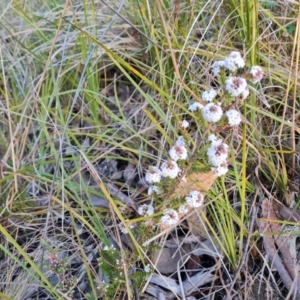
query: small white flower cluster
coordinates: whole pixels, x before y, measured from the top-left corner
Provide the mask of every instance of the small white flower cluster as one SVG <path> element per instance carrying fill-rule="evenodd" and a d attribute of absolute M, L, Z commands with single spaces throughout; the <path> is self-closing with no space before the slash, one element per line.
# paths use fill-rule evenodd
<path fill-rule="evenodd" d="M 146 264 L 148 265 L 145 265 L 144 270 L 144 272 L 149 273 L 151 272 L 151 268 L 150 264 Z"/>
<path fill-rule="evenodd" d="M 205 120 L 209 122 L 215 123 L 219 121 L 222 117 L 223 113 L 222 107 L 218 105 L 213 103 L 208 103 L 202 110 L 202 115 Z"/>
<path fill-rule="evenodd" d="M 177 145 L 175 144 L 169 151 L 169 155 L 172 160 L 177 161 L 181 159 L 185 160 L 186 158 L 187 160 L 187 150 L 185 146 L 181 145 Z"/>
<path fill-rule="evenodd" d="M 229 151 L 229 146 L 225 143 L 224 143 L 222 139 L 218 139 L 214 134 L 211 134 L 207 140 L 212 143 L 211 144 L 207 151 L 207 154 L 209 162 L 212 166 L 212 169 L 216 175 L 216 176 L 220 176 L 225 175 L 228 171 L 228 166 L 227 162 Z"/>
<path fill-rule="evenodd" d="M 160 182 L 161 180 L 161 175 L 162 177 L 161 171 L 158 167 L 154 166 L 150 166 L 145 175 L 145 178 L 147 182 L 151 184 Z"/>
<path fill-rule="evenodd" d="M 179 136 L 179 138 L 175 141 L 175 145 L 170 148 L 169 153 L 170 159 L 163 162 L 159 168 L 155 166 L 150 166 L 146 172 L 145 179 L 150 185 L 148 189 L 148 195 L 158 194 L 162 193 L 158 185 L 154 185 L 160 182 L 163 177 L 166 178 L 175 179 L 178 175 L 181 170 L 180 169 L 177 163 L 178 160 L 183 160 L 187 159 L 188 155 L 187 149 L 186 147 L 186 143 L 183 136 Z M 142 204 L 138 209 L 138 214 L 145 216 L 149 216 L 154 213 L 154 209 L 152 205 Z M 162 219 L 162 223 L 169 224 L 171 221 L 167 219 L 171 217 L 167 214 Z"/>
<path fill-rule="evenodd" d="M 225 115 L 227 116 L 228 120 L 228 124 L 231 126 L 236 126 L 240 124 L 241 122 L 241 115 L 237 110 L 233 109 L 228 109 L 230 110 L 226 111 Z"/>
<path fill-rule="evenodd" d="M 127 234 L 128 232 L 127 228 L 125 227 L 123 223 L 119 223 L 118 226 L 120 230 L 123 234 Z M 129 223 L 128 226 L 131 230 L 132 229 L 136 226 L 132 223 Z"/>
<path fill-rule="evenodd" d="M 202 112 L 202 115 L 205 120 L 209 122 L 215 123 L 219 121 L 222 117 L 223 113 L 223 111 L 220 105 L 212 103 L 213 99 L 210 95 L 214 94 L 212 91 L 214 90 L 210 90 L 209 92 L 210 94 L 209 95 L 205 94 L 203 100 L 209 102 L 209 103 L 204 106 L 200 103 L 198 102 L 194 102 L 194 103 L 190 105 L 188 109 L 192 112 L 199 110 Z M 215 90 L 215 94 L 216 95 L 218 94 Z M 205 92 L 202 95 L 203 98 L 203 95 Z"/>
<path fill-rule="evenodd" d="M 229 55 L 229 56 L 225 58 L 225 60 L 218 61 L 214 62 L 211 68 L 214 75 L 215 76 L 219 75 L 221 68 L 224 68 L 232 72 L 235 72 L 237 69 L 242 68 L 246 65 L 245 64 L 244 60 L 241 56 L 240 52 L 236 51 L 232 51 Z"/>
<path fill-rule="evenodd" d="M 240 52 L 236 51 L 232 51 L 229 55 L 229 56 L 225 58 L 224 63 L 224 68 L 228 69 L 230 71 L 235 72 L 237 69 L 242 68 L 245 66 L 245 62 L 243 58 L 241 56 Z"/>
<path fill-rule="evenodd" d="M 144 204 L 140 206 L 139 205 L 138 211 L 139 215 L 146 216 L 150 216 L 154 214 L 154 208 L 151 204 L 147 205 L 148 204 Z"/>
<path fill-rule="evenodd" d="M 177 177 L 180 171 L 180 169 L 176 161 L 172 160 L 168 160 L 168 161 L 163 162 L 161 166 L 161 173 L 163 177 L 174 179 Z"/>
<path fill-rule="evenodd" d="M 202 193 L 198 191 L 191 191 L 187 197 L 185 198 L 187 203 L 190 207 L 198 208 L 199 207 L 204 204 L 204 197 Z"/>
<path fill-rule="evenodd" d="M 216 167 L 213 167 L 211 168 L 212 170 L 215 174 L 215 175 L 219 177 L 225 175 L 228 171 L 228 167 L 227 163 L 222 164 L 224 165 L 220 165 Z"/>
<path fill-rule="evenodd" d="M 239 51 L 233 51 L 223 60 L 214 62 L 212 66 L 212 71 L 214 76 L 218 76 L 222 68 L 223 68 L 229 71 L 229 75 L 225 81 L 223 88 L 226 93 L 233 97 L 238 97 L 242 100 L 246 99 L 249 95 L 249 90 L 247 82 L 245 78 L 240 76 L 236 76 L 235 73 L 237 70 L 245 67 L 245 62 Z M 212 103 L 222 88 L 219 91 L 212 89 L 207 90 L 202 93 L 201 97 L 204 102 L 209 102 L 204 106 L 202 103 L 196 102 L 190 105 L 188 109 L 192 112 L 201 111 L 204 119 L 209 122 L 214 123 L 220 121 L 223 115 L 223 110 L 219 103 Z M 231 109 L 225 113 L 228 120 L 228 126 L 238 126 L 242 120 L 240 113 L 237 110 Z M 249 72 L 249 76 L 252 82 L 257 83 L 263 79 L 264 75 L 262 68 L 258 66 L 253 66 Z"/>
<path fill-rule="evenodd" d="M 222 164 L 227 161 L 228 155 L 228 145 L 222 142 L 222 141 L 220 142 L 216 142 L 212 143 L 210 147 L 208 148 L 207 153 L 209 160 L 209 161 L 212 166 L 216 167 Z"/>
<path fill-rule="evenodd" d="M 245 62 L 240 53 L 236 51 L 232 51 L 223 61 L 217 61 L 213 63 L 212 67 L 212 71 L 215 76 L 219 75 L 221 68 L 227 69 L 231 72 L 236 72 L 239 68 L 244 68 Z M 230 75 L 225 83 L 225 89 L 228 93 L 234 97 L 242 96 L 241 97 L 243 101 L 249 94 L 249 89 L 247 88 L 247 84 L 246 79 L 242 77 L 238 77 Z M 264 72 L 260 66 L 252 66 L 249 72 L 250 76 L 252 77 L 251 81 L 255 84 L 261 81 L 264 76 Z"/>
<path fill-rule="evenodd" d="M 158 183 L 161 181 L 162 177 L 174 179 L 179 175 L 180 169 L 177 163 L 178 160 L 183 160 L 187 159 L 188 155 L 186 144 L 182 136 L 180 136 L 175 143 L 175 145 L 170 148 L 169 152 L 170 160 L 163 162 L 159 168 L 155 166 L 150 166 L 145 175 L 146 180 L 151 186 L 149 187 L 148 194 L 151 195 L 154 193 L 159 194 L 160 192 L 159 187 L 152 184 Z"/>
<path fill-rule="evenodd" d="M 215 77 L 216 76 L 220 73 L 222 67 L 224 67 L 225 63 L 225 61 L 221 61 L 223 60 L 214 62 L 211 68 L 212 68 L 212 71 Z"/>
<path fill-rule="evenodd" d="M 185 129 L 189 127 L 189 122 L 187 120 L 183 120 L 179 123 L 180 127 L 183 127 L 181 128 Z"/>
<path fill-rule="evenodd" d="M 211 142 L 211 143 L 215 142 L 219 140 L 217 136 L 214 134 L 210 134 L 207 139 L 207 142 Z"/>
<path fill-rule="evenodd" d="M 114 247 L 115 246 L 111 244 L 110 246 L 105 245 L 103 248 L 102 246 L 102 250 L 107 251 L 113 252 L 117 249 Z"/>
<path fill-rule="evenodd" d="M 247 87 L 247 82 L 245 78 L 241 77 L 234 76 L 230 76 L 226 79 L 225 84 L 225 89 L 231 96 L 236 97 L 240 96 L 240 95 L 246 91 Z"/>
<path fill-rule="evenodd" d="M 198 110 L 202 110 L 202 109 L 204 106 L 199 102 L 195 102 L 189 106 L 188 110 L 191 110 L 189 111 L 194 112 Z"/>
<path fill-rule="evenodd" d="M 184 204 L 180 206 L 178 210 L 178 213 L 182 215 L 183 215 L 187 214 L 189 210 L 187 205 L 185 204 Z"/>
<path fill-rule="evenodd" d="M 162 217 L 161 218 L 161 224 L 164 226 L 171 226 L 176 224 L 179 220 L 179 216 L 176 210 L 172 209 L 169 209 L 164 212 Z"/>
<path fill-rule="evenodd" d="M 159 195 L 161 192 L 160 188 L 156 185 L 151 185 L 148 189 L 148 195 L 151 196 L 155 193 L 155 194 Z"/>
<path fill-rule="evenodd" d="M 183 136 L 179 136 L 177 140 L 175 141 L 175 145 L 179 146 L 183 146 L 186 147 L 186 143 Z"/>
<path fill-rule="evenodd" d="M 252 75 L 252 79 L 251 81 L 255 84 L 259 82 L 263 79 L 264 75 L 264 73 L 261 67 L 259 66 L 252 66 L 249 73 Z"/>
<path fill-rule="evenodd" d="M 203 92 L 201 96 L 202 100 L 206 102 L 212 102 L 215 98 L 216 97 L 218 92 L 215 90 L 213 89 L 209 89 L 211 90 L 205 91 Z"/>
<path fill-rule="evenodd" d="M 176 210 L 172 209 L 166 210 L 161 218 L 161 223 L 162 227 L 168 227 L 176 224 L 179 220 L 182 215 L 186 215 L 192 207 L 193 208 L 198 208 L 203 205 L 204 201 L 204 195 L 199 191 L 191 191 L 187 197 L 186 195 L 185 201 L 186 199 L 186 203 L 181 205 L 178 209 L 178 213 Z"/>

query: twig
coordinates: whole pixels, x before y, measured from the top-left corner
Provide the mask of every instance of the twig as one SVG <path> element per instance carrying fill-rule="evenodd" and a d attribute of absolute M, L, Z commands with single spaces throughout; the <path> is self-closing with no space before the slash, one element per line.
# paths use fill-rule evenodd
<path fill-rule="evenodd" d="M 275 238 L 275 242 L 277 245 L 279 249 L 282 254 L 283 262 L 288 272 L 292 279 L 296 278 L 295 277 L 294 263 L 292 257 L 291 257 L 289 249 L 286 242 L 285 238 L 284 238 L 280 235 Z M 270 206 L 269 201 L 265 199 L 262 204 L 263 212 L 264 217 L 268 217 L 267 218 L 271 220 L 276 220 L 277 218 L 274 212 L 272 207 Z M 281 229 L 278 223 L 270 222 L 270 224 L 272 232 L 279 232 L 282 230 Z M 267 209 L 267 211 L 268 215 L 266 216 L 264 214 L 264 210 Z"/>
<path fill-rule="evenodd" d="M 287 289 L 291 290 L 293 287 L 293 282 L 296 278 L 295 277 L 294 265 L 288 248 L 283 244 L 284 240 L 282 238 L 275 240 L 273 236 L 267 234 L 269 233 L 271 234 L 279 230 L 277 227 L 272 225 L 272 222 L 268 223 L 261 221 L 259 222 L 260 232 L 263 233 L 268 233 L 263 235 L 263 243 L 269 259 L 273 264 L 277 270 L 283 282 Z M 267 218 L 271 220 L 275 220 L 276 218 L 275 214 L 269 203 L 268 199 L 262 200 L 262 217 Z M 283 257 L 283 264 L 280 258 L 275 247 L 275 241 Z M 295 291 L 299 297 L 300 294 L 299 282 L 297 283 Z"/>
<path fill-rule="evenodd" d="M 277 270 L 283 282 L 289 290 L 292 286 L 292 280 L 281 261 L 276 251 L 275 246 L 274 238 L 272 236 L 264 235 L 263 237 L 263 241 L 264 247 L 268 255 L 269 260 L 270 260 Z M 261 221 L 260 223 L 259 221 L 260 232 L 269 233 L 271 232 L 271 228 L 269 224 L 266 223 Z"/>

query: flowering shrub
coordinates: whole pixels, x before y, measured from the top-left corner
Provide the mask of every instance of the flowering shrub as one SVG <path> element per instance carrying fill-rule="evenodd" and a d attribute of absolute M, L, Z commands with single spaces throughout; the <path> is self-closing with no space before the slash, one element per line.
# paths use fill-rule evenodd
<path fill-rule="evenodd" d="M 126 279 L 124 269 L 130 269 L 130 261 L 127 257 L 131 256 L 127 250 L 123 250 L 124 254 L 122 257 L 120 250 L 117 249 L 112 245 L 109 246 L 103 246 L 98 248 L 100 257 L 98 259 L 98 264 L 101 270 L 105 276 L 103 276 L 104 281 L 97 281 L 97 289 L 99 292 L 100 299 L 119 299 L 122 292 L 122 286 L 124 286 Z M 132 284 L 133 288 L 140 289 L 146 280 L 152 272 L 152 267 L 148 264 L 142 269 L 137 270 L 129 274 L 128 275 Z"/>
<path fill-rule="evenodd" d="M 67 294 L 69 296 L 73 295 L 74 290 L 75 285 L 76 287 L 77 282 L 77 278 L 71 275 L 71 269 L 68 260 L 64 259 L 60 259 L 57 254 L 53 250 L 49 255 L 49 265 L 51 273 L 55 274 L 58 276 L 59 280 L 58 284 L 56 286 L 57 289 L 63 293 Z M 46 246 L 50 248 L 50 247 L 46 245 Z"/>
<path fill-rule="evenodd" d="M 119 251 L 115 249 L 113 245 L 109 246 L 105 246 L 99 249 L 100 251 L 100 256 L 98 259 L 98 263 L 100 268 L 107 278 L 107 282 L 103 281 L 98 287 L 98 290 L 105 293 L 106 297 L 113 297 L 116 293 L 119 285 L 125 281 L 124 271 L 124 267 L 125 261 L 123 261 Z"/>
<path fill-rule="evenodd" d="M 212 65 L 212 73 L 215 79 L 219 81 L 219 90 L 209 87 L 201 93 L 201 101 L 196 101 L 188 107 L 196 121 L 202 120 L 211 124 L 209 128 L 211 132 L 207 138 L 207 149 L 206 153 L 208 165 L 213 173 L 215 177 L 222 176 L 228 172 L 228 167 L 229 147 L 224 140 L 214 133 L 215 124 L 220 122 L 225 128 L 239 126 L 242 121 L 242 117 L 238 109 L 237 105 L 249 96 L 249 90 L 246 78 L 250 80 L 253 84 L 260 82 L 264 76 L 262 68 L 258 66 L 251 67 L 246 76 L 241 75 L 240 69 L 245 67 L 245 62 L 239 51 L 233 51 L 223 60 L 216 61 Z M 145 175 L 145 179 L 150 185 L 148 191 L 148 195 L 158 195 L 162 193 L 163 182 L 170 180 L 175 180 L 180 174 L 183 161 L 188 161 L 189 155 L 189 151 L 184 136 L 179 136 L 174 145 L 170 147 L 168 152 L 170 159 L 164 161 L 159 168 L 151 165 Z M 201 207 L 204 202 L 204 196 L 201 191 L 189 189 L 189 193 L 185 198 L 185 203 L 179 206 L 178 211 L 174 209 L 168 209 L 164 211 L 160 221 L 162 227 L 176 225 L 182 215 L 184 215 L 192 209 Z M 154 213 L 154 209 L 152 205 L 148 206 L 144 204 L 138 208 L 139 215 L 149 216 Z M 183 121 L 179 122 L 179 126 L 186 134 L 190 124 L 185 118 Z M 185 176 L 177 186 L 184 187 Z M 206 161 L 201 156 L 200 160 Z"/>

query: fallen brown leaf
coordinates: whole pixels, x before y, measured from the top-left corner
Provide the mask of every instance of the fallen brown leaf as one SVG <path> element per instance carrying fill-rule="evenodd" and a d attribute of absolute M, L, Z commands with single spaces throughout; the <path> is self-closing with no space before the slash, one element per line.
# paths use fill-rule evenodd
<path fill-rule="evenodd" d="M 174 191 L 173 195 L 181 196 L 189 194 L 191 191 L 196 190 L 200 191 L 204 194 L 211 188 L 215 181 L 217 177 L 213 171 L 210 171 L 206 173 L 193 173 L 187 176 L 179 182 Z"/>

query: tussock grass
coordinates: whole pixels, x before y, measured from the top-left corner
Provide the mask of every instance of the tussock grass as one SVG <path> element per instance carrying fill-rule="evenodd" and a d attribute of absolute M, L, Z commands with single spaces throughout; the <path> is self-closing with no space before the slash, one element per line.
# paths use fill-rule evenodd
<path fill-rule="evenodd" d="M 45 298 L 48 294 L 54 299 L 134 299 L 138 294 L 145 299 L 150 299 L 150 288 L 155 289 L 144 269 L 148 263 L 165 284 L 157 289 L 173 300 L 193 296 L 197 299 L 260 299 L 259 286 L 269 299 L 283 299 L 290 293 L 281 283 L 277 273 L 269 267 L 258 226 L 261 201 L 266 197 L 275 202 L 293 208 L 298 207 L 299 153 L 299 127 L 298 62 L 299 53 L 298 4 L 284 1 L 150 1 L 146 0 L 73 2 L 31 0 L 1 3 L 0 31 L 1 35 L 0 54 L 0 112 L 1 196 L 0 233 L 1 299 Z M 266 76 L 261 83 L 250 87 L 250 97 L 239 106 L 243 116 L 243 124 L 231 131 L 219 131 L 231 148 L 230 169 L 227 175 L 209 184 L 204 207 L 182 219 L 176 228 L 163 229 L 155 226 L 166 208 L 178 208 L 184 197 L 176 189 L 179 183 L 169 182 L 164 188 L 164 197 L 149 197 L 144 179 L 145 170 L 151 165 L 158 165 L 168 157 L 168 150 L 179 135 L 183 135 L 189 144 L 191 161 L 181 166 L 184 171 L 198 170 L 207 171 L 204 142 L 213 129 L 187 109 L 195 100 L 202 102 L 200 94 L 211 85 L 217 87 L 209 68 L 214 61 L 225 58 L 233 50 L 240 51 L 245 58 L 247 68 L 256 65 L 262 66 Z M 194 264 L 165 275 L 160 265 L 153 262 L 153 255 L 165 249 L 172 241 L 180 249 L 187 240 L 209 240 L 217 256 L 201 256 L 202 262 L 197 261 L 191 249 L 176 262 L 192 260 Z M 204 267 L 217 267 L 214 280 L 188 295 L 173 292 L 167 279 L 175 278 L 182 289 L 182 278 Z M 153 218 L 140 216 L 135 212 L 139 204 L 152 202 L 156 210 Z M 50 277 L 51 257 L 65 264 Z M 181 129 L 178 123 L 184 119 L 191 121 L 191 128 L 187 131 Z M 62 279 L 74 283 L 66 288 L 60 285 Z M 120 229 L 120 223 L 129 232 L 125 236 Z M 281 224 L 296 224 L 288 221 L 277 221 Z"/>

